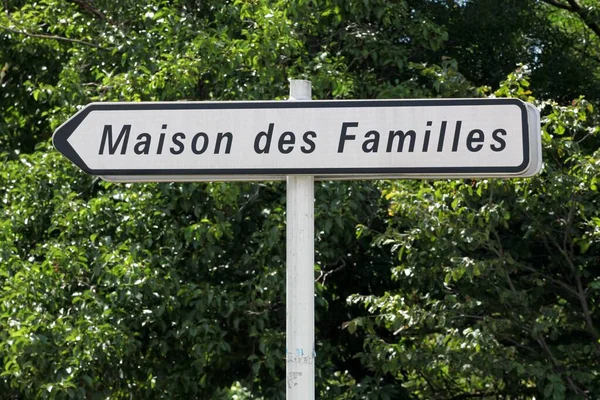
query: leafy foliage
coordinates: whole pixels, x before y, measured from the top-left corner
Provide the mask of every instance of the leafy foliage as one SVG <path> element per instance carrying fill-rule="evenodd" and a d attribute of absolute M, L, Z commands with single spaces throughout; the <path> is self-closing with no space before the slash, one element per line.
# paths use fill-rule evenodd
<path fill-rule="evenodd" d="M 388 231 L 375 237 L 378 243 L 392 247 L 399 259 L 391 273 L 398 287 L 382 296 L 356 295 L 349 298 L 350 303 L 364 305 L 373 316 L 355 319 L 354 324 L 362 328 L 367 337 L 367 345 L 361 357 L 366 365 L 382 374 L 392 375 L 421 398 L 506 397 L 526 396 L 555 399 L 596 398 L 600 393 L 597 365 L 600 347 L 597 281 L 598 242 L 600 229 L 597 178 L 600 173 L 597 116 L 592 105 L 580 98 L 569 106 L 560 106 L 553 102 L 537 103 L 543 111 L 544 172 L 538 177 L 524 180 L 472 180 L 425 182 L 411 186 L 399 181 L 381 183 L 382 191 L 390 201 Z M 508 94 L 527 93 L 522 89 L 525 82 L 513 75 L 498 92 Z"/>
<path fill-rule="evenodd" d="M 169 398 L 174 395 L 208 397 L 240 380 L 268 398 L 277 398 L 283 390 L 279 376 L 283 373 L 284 317 L 284 207 L 280 184 L 259 184 L 113 185 L 83 175 L 56 153 L 41 151 L 6 163 L 0 176 L 5 217 L 2 221 L 2 283 L 0 312 L 3 367 L 1 392 L 36 397 L 146 397 Z M 340 302 L 339 295 L 380 285 L 385 276 L 358 270 L 360 263 L 377 263 L 367 243 L 353 237 L 353 226 L 360 222 L 372 224 L 377 215 L 378 192 L 359 184 L 323 184 L 317 193 L 319 222 L 318 252 L 321 269 L 318 304 L 323 322 L 318 325 L 325 331 L 336 329 L 335 314 L 327 318 L 328 300 Z M 333 284 L 332 267 L 352 269 L 358 273 L 352 284 L 331 294 L 322 293 Z M 329 344 L 323 347 L 323 357 L 329 358 L 334 351 L 340 361 L 349 356 L 335 349 L 335 334 L 329 334 Z M 27 175 L 21 177 L 23 165 L 29 166 Z"/>
<path fill-rule="evenodd" d="M 284 268 L 285 196 L 283 183 L 236 183 L 115 185 L 82 174 L 48 145 L 51 131 L 89 101 L 247 100 L 284 98 L 288 77 L 311 78 L 316 98 L 375 98 L 512 96 L 536 103 L 543 115 L 544 172 L 534 179 L 366 182 L 320 182 L 316 187 L 317 395 L 323 399 L 523 399 L 592 399 L 600 396 L 599 371 L 598 261 L 600 256 L 598 93 L 597 6 L 589 0 L 506 1 L 260 0 L 198 1 L 6 0 L 0 17 L 0 270 L 0 392 L 3 398 L 156 398 L 275 399 L 284 397 Z"/>

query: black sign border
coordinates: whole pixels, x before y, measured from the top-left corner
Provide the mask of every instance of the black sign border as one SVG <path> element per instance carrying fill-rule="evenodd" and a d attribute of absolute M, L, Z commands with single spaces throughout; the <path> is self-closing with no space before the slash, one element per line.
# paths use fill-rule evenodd
<path fill-rule="evenodd" d="M 394 174 L 412 176 L 439 174 L 445 176 L 456 174 L 461 176 L 469 173 L 498 175 L 503 174 L 517 175 L 526 171 L 530 162 L 530 150 L 528 118 L 525 103 L 517 99 L 508 98 L 496 99 L 438 99 L 400 100 L 331 100 L 309 101 L 259 101 L 229 102 L 150 102 L 128 103 L 91 103 L 81 110 L 57 129 L 53 136 L 54 147 L 85 172 L 91 175 L 138 176 L 183 175 L 340 175 L 365 174 Z M 261 169 L 138 169 L 109 169 L 95 170 L 89 168 L 68 142 L 70 136 L 92 111 L 131 110 L 142 110 L 239 109 L 252 109 L 327 108 L 421 107 L 458 106 L 489 106 L 491 105 L 514 105 L 520 107 L 523 137 L 523 162 L 518 166 L 460 167 L 413 167 L 363 168 L 303 168 Z"/>

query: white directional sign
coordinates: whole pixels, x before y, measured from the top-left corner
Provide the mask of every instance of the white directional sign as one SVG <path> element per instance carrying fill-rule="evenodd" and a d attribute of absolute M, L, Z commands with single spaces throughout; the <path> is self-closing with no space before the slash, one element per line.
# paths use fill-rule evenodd
<path fill-rule="evenodd" d="M 539 116 L 534 107 L 515 99 L 449 99 L 442 100 L 311 101 L 307 102 L 184 102 L 154 103 L 95 103 L 88 105 L 56 130 L 53 138 L 55 147 L 85 172 L 117 181 L 263 179 L 279 179 L 291 174 L 305 174 L 324 179 L 402 177 L 508 177 L 531 176 L 541 168 Z"/>

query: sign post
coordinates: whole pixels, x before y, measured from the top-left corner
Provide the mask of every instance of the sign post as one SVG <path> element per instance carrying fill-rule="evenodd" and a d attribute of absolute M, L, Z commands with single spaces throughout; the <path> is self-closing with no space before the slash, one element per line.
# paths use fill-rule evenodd
<path fill-rule="evenodd" d="M 314 360 L 316 355 L 314 341 L 314 179 L 313 175 L 291 175 L 287 177 L 286 210 L 286 356 L 286 400 L 311 400 L 315 398 Z M 303 80 L 290 80 L 290 101 L 311 101 L 311 82 Z"/>
<path fill-rule="evenodd" d="M 286 333 L 286 394 L 288 400 L 311 400 L 315 398 L 314 275 L 314 180 L 355 179 L 446 178 L 514 178 L 532 176 L 539 172 L 542 164 L 540 114 L 533 105 L 514 99 L 466 99 L 311 101 L 311 82 L 302 80 L 290 80 L 290 101 L 107 103 L 93 103 L 83 108 L 54 132 L 54 147 L 85 172 L 115 182 L 238 181 L 287 180 Z"/>

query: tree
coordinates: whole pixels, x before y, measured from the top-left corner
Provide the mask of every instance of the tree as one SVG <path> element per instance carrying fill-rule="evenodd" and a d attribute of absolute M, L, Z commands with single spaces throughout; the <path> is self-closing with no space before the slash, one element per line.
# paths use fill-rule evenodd
<path fill-rule="evenodd" d="M 283 360 L 283 190 L 282 184 L 111 185 L 83 175 L 45 144 L 50 133 L 83 103 L 95 100 L 257 99 L 282 97 L 287 90 L 287 71 L 309 71 L 320 83 L 320 91 L 337 90 L 337 97 L 346 94 L 345 67 L 334 57 L 308 51 L 286 16 L 286 3 L 205 2 L 197 8 L 193 2 L 116 3 L 48 1 L 35 4 L 13 3 L 1 17 L 2 60 L 9 64 L 3 77 L 8 96 L 2 100 L 11 112 L 3 120 L 2 196 L 5 200 L 3 208 L 1 334 L 3 369 L 0 385 L 6 397 L 96 398 L 153 397 L 158 398 L 227 396 L 228 388 L 245 387 L 268 398 L 282 397 Z M 323 183 L 317 193 L 319 204 L 318 278 L 320 329 L 329 336 L 318 349 L 323 366 L 321 388 L 324 398 L 349 389 L 355 378 L 333 373 L 349 369 L 360 379 L 365 375 L 352 359 L 362 341 L 343 342 L 346 334 L 337 328 L 349 317 L 343 305 L 347 294 L 360 290 L 385 289 L 386 255 L 353 235 L 357 223 L 377 224 L 382 212 L 378 193 L 367 183 Z M 354 271 L 356 276 L 340 285 L 334 280 L 338 270 Z M 353 387 L 350 392 L 368 392 L 368 388 Z M 285 23 L 273 23 L 274 15 Z"/>
<path fill-rule="evenodd" d="M 455 59 L 466 78 L 475 84 L 496 87 L 520 64 L 527 64 L 531 69 L 531 80 L 533 93 L 540 98 L 551 98 L 561 102 L 567 102 L 582 95 L 594 102 L 599 98 L 598 73 L 600 66 L 600 38 L 594 28 L 597 24 L 597 6 L 595 1 L 537 0 L 517 1 L 470 0 L 466 1 L 432 1 L 430 14 L 433 21 L 447 29 L 448 40 L 428 60 L 435 63 L 443 56 Z"/>
<path fill-rule="evenodd" d="M 316 98 L 372 98 L 506 96 L 535 100 L 544 113 L 546 170 L 540 178 L 513 181 L 471 180 L 427 182 L 320 182 L 316 191 L 317 378 L 319 399 L 466 398 L 592 398 L 597 396 L 597 275 L 593 268 L 598 259 L 597 148 L 598 55 L 590 17 L 539 1 L 498 3 L 489 1 L 277 0 L 196 1 L 5 0 L 0 18 L 0 156 L 0 358 L 0 392 L 7 398 L 283 398 L 284 310 L 284 186 L 278 182 L 117 185 L 84 175 L 49 146 L 50 133 L 84 104 L 92 101 L 284 99 L 288 77 L 310 77 Z M 489 89 L 510 75 L 495 93 Z"/>
<path fill-rule="evenodd" d="M 398 258 L 397 266 L 391 271 L 398 287 L 382 296 L 354 295 L 348 301 L 366 306 L 373 316 L 357 318 L 352 324 L 364 328 L 368 344 L 361 356 L 364 363 L 380 373 L 393 376 L 422 399 L 507 398 L 591 399 L 600 396 L 600 381 L 596 378 L 599 355 L 599 276 L 594 267 L 599 257 L 598 173 L 599 139 L 597 125 L 598 115 L 590 103 L 580 98 L 569 106 L 560 106 L 553 102 L 537 103 L 543 111 L 544 172 L 537 178 L 513 180 L 471 180 L 427 182 L 410 186 L 400 182 L 385 182 L 381 189 L 391 201 L 387 231 L 376 236 L 379 243 L 393 248 Z M 529 98 L 527 77 L 522 74 L 512 74 L 496 94 Z"/>

